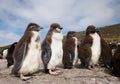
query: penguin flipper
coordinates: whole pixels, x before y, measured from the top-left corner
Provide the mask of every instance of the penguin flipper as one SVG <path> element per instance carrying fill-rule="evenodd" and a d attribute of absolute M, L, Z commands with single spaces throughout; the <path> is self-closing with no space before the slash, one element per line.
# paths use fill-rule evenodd
<path fill-rule="evenodd" d="M 73 63 L 75 56 L 75 51 L 73 49 L 70 54 L 71 55 L 70 59 L 71 63 Z"/>
<path fill-rule="evenodd" d="M 23 43 L 19 49 L 18 53 L 17 54 L 18 58 L 16 64 L 14 66 L 15 71 L 17 71 L 21 68 L 23 61 L 25 57 L 26 50 L 27 46 L 27 42 Z"/>
<path fill-rule="evenodd" d="M 50 60 L 52 52 L 50 47 L 50 43 L 46 42 L 46 46 L 45 44 L 43 48 L 44 49 L 42 55 L 44 57 L 42 57 L 45 67 L 45 69 L 47 69 L 47 65 Z"/>

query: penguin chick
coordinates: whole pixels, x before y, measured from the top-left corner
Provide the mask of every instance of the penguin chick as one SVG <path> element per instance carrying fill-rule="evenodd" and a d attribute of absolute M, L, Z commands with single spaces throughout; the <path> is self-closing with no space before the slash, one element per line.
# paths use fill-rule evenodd
<path fill-rule="evenodd" d="M 115 52 L 114 56 L 112 58 L 112 72 L 115 76 L 120 77 L 120 45 L 119 43 L 117 50 Z"/>
<path fill-rule="evenodd" d="M 6 59 L 8 52 L 8 48 L 3 49 L 0 53 L 0 59 Z"/>
<path fill-rule="evenodd" d="M 8 53 L 6 58 L 7 60 L 7 65 L 8 69 L 12 64 L 13 66 L 14 61 L 13 58 L 13 54 L 15 47 L 17 43 L 18 42 L 14 42 L 10 47 L 8 50 Z"/>
<path fill-rule="evenodd" d="M 111 52 L 109 47 L 102 37 L 99 30 L 94 27 L 96 26 L 90 25 L 89 25 L 86 30 L 86 35 L 82 42 L 81 43 L 79 49 L 79 55 L 78 55 L 82 63 L 81 65 L 86 67 L 90 69 L 92 69 L 97 65 L 99 65 L 99 61 L 101 57 L 102 59 L 102 63 L 106 65 L 107 67 L 107 65 L 110 66 L 111 62 L 112 53 Z"/>
<path fill-rule="evenodd" d="M 81 61 L 81 66 L 84 66 L 90 69 L 94 68 L 94 66 L 98 64 L 98 62 L 101 52 L 101 40 L 99 35 L 96 31 L 95 26 L 91 25 L 87 27 L 86 32 L 86 36 L 85 37 L 81 43 L 79 47 L 79 57 Z"/>
<path fill-rule="evenodd" d="M 57 75 L 61 73 L 61 71 L 55 68 L 59 65 L 62 64 L 63 53 L 62 42 L 63 37 L 62 32 L 61 32 L 63 28 L 59 25 L 61 24 L 56 23 L 52 23 L 48 32 L 42 44 L 42 60 L 44 65 L 45 73 L 49 73 L 53 75 Z"/>
<path fill-rule="evenodd" d="M 78 42 L 77 44 L 78 41 L 76 37 L 75 36 L 76 32 L 74 31 L 69 31 L 67 34 L 66 39 L 63 46 L 63 60 L 64 68 L 71 69 L 73 65 L 75 65 L 77 63 L 78 55 L 78 50 L 77 48 L 78 44 L 77 46 Z"/>
<path fill-rule="evenodd" d="M 24 34 L 17 44 L 14 51 L 13 55 L 14 61 L 14 65 L 12 70 L 12 74 L 16 75 L 14 76 L 19 76 L 22 80 L 26 80 L 30 78 L 32 77 L 26 77 L 26 75 L 30 75 L 34 73 L 39 70 L 41 55 L 40 57 L 41 53 L 40 37 L 39 33 L 40 29 L 41 29 L 43 28 L 38 25 L 39 24 L 34 23 L 30 23 L 27 27 L 26 32 L 25 30 Z"/>

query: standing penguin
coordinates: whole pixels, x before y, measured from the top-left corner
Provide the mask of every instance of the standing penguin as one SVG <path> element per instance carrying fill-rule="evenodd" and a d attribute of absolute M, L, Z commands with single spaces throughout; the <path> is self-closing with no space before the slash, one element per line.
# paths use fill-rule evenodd
<path fill-rule="evenodd" d="M 73 65 L 74 65 L 77 63 L 78 55 L 78 51 L 77 46 L 78 42 L 77 44 L 78 40 L 75 36 L 76 32 L 74 31 L 69 31 L 67 34 L 65 44 L 64 42 L 63 49 L 63 60 L 64 68 L 66 68 L 71 69 Z"/>
<path fill-rule="evenodd" d="M 61 63 L 62 65 L 63 50 L 62 46 L 62 42 L 63 36 L 61 30 L 63 29 L 58 23 L 55 23 L 51 24 L 50 28 L 45 38 L 45 39 L 42 44 L 42 60 L 44 65 L 45 73 L 49 73 L 53 75 L 58 75 L 61 71 L 57 69 L 56 70 L 56 66 L 60 64 Z"/>
<path fill-rule="evenodd" d="M 41 56 L 39 55 L 41 55 L 41 51 L 40 38 L 39 31 L 43 28 L 38 25 L 39 24 L 34 23 L 30 23 L 27 28 L 22 38 L 20 39 L 15 48 L 13 56 L 14 58 L 14 66 L 12 70 L 12 74 L 16 75 L 17 76 L 21 76 L 19 77 L 23 80 L 26 80 L 30 78 L 31 77 L 27 77 L 24 75 L 29 75 L 34 73 L 35 72 L 39 70 Z"/>
<path fill-rule="evenodd" d="M 99 30 L 97 28 L 96 31 L 99 35 L 101 38 L 101 54 L 99 60 L 99 65 L 102 66 L 109 68 L 113 67 L 112 66 L 111 64 L 112 60 L 112 53 L 111 49 L 107 43 L 106 41 L 105 43 L 105 41 L 102 37 Z"/>
<path fill-rule="evenodd" d="M 112 72 L 115 76 L 120 77 L 120 44 L 118 44 L 118 47 L 116 51 L 115 52 L 114 56 L 112 58 Z"/>
<path fill-rule="evenodd" d="M 113 42 L 111 42 L 108 44 L 111 50 L 112 54 L 113 57 L 115 53 L 115 52 L 117 49 L 117 43 Z"/>
<path fill-rule="evenodd" d="M 81 61 L 81 65 L 86 67 L 90 69 L 94 68 L 96 64 L 97 65 L 99 64 L 99 60 L 100 56 L 102 57 L 103 61 L 107 66 L 108 63 L 108 66 L 111 62 L 111 53 L 109 48 L 107 44 L 103 39 L 100 34 L 100 32 L 94 27 L 96 26 L 91 25 L 87 27 L 86 31 L 86 35 L 82 42 L 81 43 L 79 47 L 79 51 L 78 49 L 79 52 L 78 57 L 79 57 Z"/>
<path fill-rule="evenodd" d="M 6 58 L 7 60 L 7 67 L 11 67 L 9 66 L 13 65 L 14 61 L 13 58 L 13 54 L 15 47 L 17 43 L 18 42 L 14 42 L 10 47 L 8 50 L 8 53 Z"/>
<path fill-rule="evenodd" d="M 0 59 L 6 59 L 8 52 L 8 48 L 4 49 L 0 52 Z"/>

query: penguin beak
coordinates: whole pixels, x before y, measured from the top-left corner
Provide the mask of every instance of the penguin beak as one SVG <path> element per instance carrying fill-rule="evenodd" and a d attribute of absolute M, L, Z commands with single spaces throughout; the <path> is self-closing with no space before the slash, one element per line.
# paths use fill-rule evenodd
<path fill-rule="evenodd" d="M 61 30 L 64 28 L 62 27 L 58 28 Z"/>

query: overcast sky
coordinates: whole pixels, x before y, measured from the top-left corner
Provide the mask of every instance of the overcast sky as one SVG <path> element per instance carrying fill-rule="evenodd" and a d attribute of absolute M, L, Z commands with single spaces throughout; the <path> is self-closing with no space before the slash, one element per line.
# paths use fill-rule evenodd
<path fill-rule="evenodd" d="M 19 40 L 22 36 L 27 26 L 30 22 L 34 22 L 38 24 L 43 27 L 44 27 L 44 29 L 40 31 L 41 38 L 41 42 L 43 40 L 48 30 L 51 23 L 55 22 L 60 23 L 60 25 L 64 28 L 63 31 L 64 36 L 68 31 L 73 30 L 78 32 L 81 31 L 85 30 L 88 25 L 95 25 L 96 27 L 100 27 L 109 25 L 116 24 L 120 23 L 120 0 L 0 0 L 0 46 L 8 45 Z"/>

